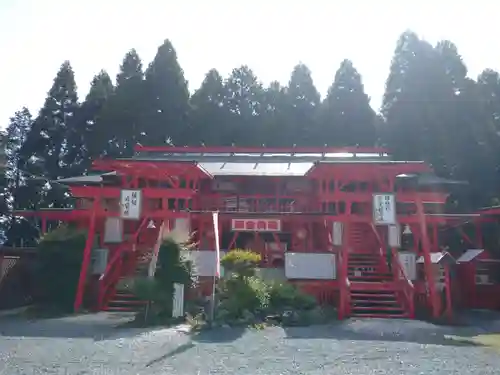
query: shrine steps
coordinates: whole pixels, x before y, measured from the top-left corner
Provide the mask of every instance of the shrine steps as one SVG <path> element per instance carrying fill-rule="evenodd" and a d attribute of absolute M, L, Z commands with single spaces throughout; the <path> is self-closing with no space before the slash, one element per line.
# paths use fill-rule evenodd
<path fill-rule="evenodd" d="M 349 292 L 350 294 L 350 309 L 352 317 L 383 318 L 408 318 L 409 314 L 404 308 L 398 297 L 398 290 L 397 284 L 394 280 L 394 274 L 390 271 L 385 259 L 380 253 L 375 253 L 358 252 L 354 253 L 350 253 L 348 259 L 348 278 L 350 282 Z"/>
<path fill-rule="evenodd" d="M 371 290 L 369 291 L 351 291 L 350 306 L 351 312 L 351 316 L 356 317 L 366 317 L 389 318 L 405 318 L 410 317 L 401 305 L 398 300 L 396 291 L 386 290 Z"/>
<path fill-rule="evenodd" d="M 143 309 L 147 303 L 146 301 L 139 300 L 136 296 L 130 293 L 122 291 L 117 291 L 112 299 L 108 303 L 103 310 L 108 311 L 117 312 L 121 311 L 126 312 L 134 312 L 139 311 Z"/>

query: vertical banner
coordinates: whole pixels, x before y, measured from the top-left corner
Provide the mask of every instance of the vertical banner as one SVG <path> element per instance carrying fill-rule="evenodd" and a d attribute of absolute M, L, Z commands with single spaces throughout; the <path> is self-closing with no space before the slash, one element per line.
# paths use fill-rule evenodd
<path fill-rule="evenodd" d="M 162 240 L 163 242 L 163 235 L 165 223 L 165 221 L 163 221 L 159 229 L 159 231 L 156 243 L 154 249 L 153 247 L 153 252 L 148 271 L 148 277 L 150 278 L 154 278 L 154 276 L 158 259 L 159 250 L 161 246 Z"/>
<path fill-rule="evenodd" d="M 123 189 L 125 190 L 121 190 L 120 201 L 120 217 L 123 219 L 129 219 L 138 220 L 141 216 L 142 193 L 141 190 L 127 190 Z"/>
<path fill-rule="evenodd" d="M 396 225 L 396 203 L 394 194 L 373 194 L 373 220 L 375 225 Z"/>
<path fill-rule="evenodd" d="M 216 254 L 215 258 L 216 266 L 215 277 L 220 278 L 220 248 L 219 227 L 219 221 L 218 212 L 214 212 L 212 213 L 213 217 L 214 233 L 215 241 L 215 250 Z"/>
<path fill-rule="evenodd" d="M 332 231 L 333 235 L 333 245 L 336 246 L 342 246 L 343 242 L 343 231 L 344 233 L 343 226 L 343 222 L 339 222 L 335 221 L 337 222 L 333 222 L 333 227 Z"/>
<path fill-rule="evenodd" d="M 219 221 L 218 212 L 214 212 L 212 213 L 214 229 L 215 245 L 215 274 L 213 278 L 212 293 L 212 297 L 210 303 L 210 322 L 213 323 L 215 314 L 216 302 L 215 300 L 217 279 L 220 278 L 220 250 L 219 227 Z"/>

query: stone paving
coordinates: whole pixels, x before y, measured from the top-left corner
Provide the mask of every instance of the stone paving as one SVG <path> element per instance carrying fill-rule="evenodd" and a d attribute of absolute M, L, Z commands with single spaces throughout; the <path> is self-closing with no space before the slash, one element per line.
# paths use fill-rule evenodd
<path fill-rule="evenodd" d="M 231 374 L 251 375 L 294 374 L 358 374 L 362 375 L 381 374 L 440 374 L 500 374 L 500 354 L 488 348 L 461 344 L 445 339 L 445 335 L 475 335 L 489 329 L 479 325 L 463 328 L 443 327 L 417 321 L 393 320 L 350 320 L 325 326 L 286 328 L 268 328 L 260 331 L 231 329 L 227 328 L 191 336 L 179 329 L 165 329 L 149 330 L 114 328 L 129 318 L 123 315 L 99 314 L 27 322 L 19 318 L 0 318 L 0 375 L 64 374 L 79 375 L 151 375 L 170 374 L 174 375 Z"/>

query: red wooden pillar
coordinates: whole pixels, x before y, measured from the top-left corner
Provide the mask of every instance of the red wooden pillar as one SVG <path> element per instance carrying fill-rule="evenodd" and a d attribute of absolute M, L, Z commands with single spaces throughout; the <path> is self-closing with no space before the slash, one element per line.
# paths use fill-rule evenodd
<path fill-rule="evenodd" d="M 445 280 L 446 302 L 446 315 L 451 321 L 453 312 L 452 307 L 452 300 L 451 285 L 450 270 L 450 266 L 447 262 L 445 265 Z"/>
<path fill-rule="evenodd" d="M 82 303 L 88 271 L 91 259 L 91 253 L 94 241 L 95 231 L 96 217 L 96 213 L 98 206 L 98 199 L 94 198 L 88 231 L 88 233 L 85 245 L 82 264 L 75 298 L 74 307 L 75 312 L 79 311 Z"/>
<path fill-rule="evenodd" d="M 424 261 L 424 266 L 431 303 L 432 311 L 432 317 L 437 318 L 439 314 L 438 307 L 438 295 L 437 295 L 432 263 L 430 254 L 431 252 L 430 242 L 428 236 L 427 226 L 424 211 L 423 204 L 419 195 L 417 193 L 416 198 L 417 215 L 419 220 L 422 244 L 422 250 Z"/>

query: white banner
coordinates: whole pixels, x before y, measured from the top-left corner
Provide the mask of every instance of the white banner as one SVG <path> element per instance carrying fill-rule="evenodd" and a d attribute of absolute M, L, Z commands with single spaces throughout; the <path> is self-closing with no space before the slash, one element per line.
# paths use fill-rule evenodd
<path fill-rule="evenodd" d="M 141 215 L 141 202 L 142 194 L 141 190 L 122 190 L 120 200 L 121 218 L 126 219 L 131 219 L 138 220 Z"/>
<path fill-rule="evenodd" d="M 215 275 L 218 279 L 220 276 L 220 246 L 219 231 L 219 227 L 218 212 L 213 212 L 213 220 L 214 230 L 215 242 L 216 262 L 216 270 Z"/>
<path fill-rule="evenodd" d="M 156 269 L 158 258 L 159 250 L 163 241 L 163 233 L 165 225 L 165 222 L 162 222 L 161 227 L 160 227 L 157 239 L 149 266 L 148 271 L 148 277 L 150 278 L 154 278 L 154 276 Z M 166 223 L 167 223 L 168 226 L 168 220 Z"/>
<path fill-rule="evenodd" d="M 375 225 L 396 225 L 396 205 L 395 198 L 394 194 L 373 194 L 373 218 Z"/>

